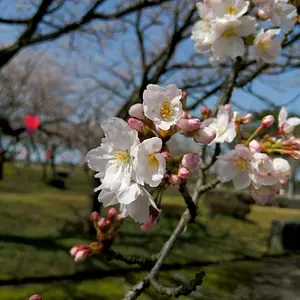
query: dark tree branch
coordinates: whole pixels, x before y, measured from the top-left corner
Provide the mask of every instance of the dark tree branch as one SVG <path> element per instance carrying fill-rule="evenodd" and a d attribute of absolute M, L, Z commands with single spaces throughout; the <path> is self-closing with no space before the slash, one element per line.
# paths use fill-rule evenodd
<path fill-rule="evenodd" d="M 196 291 L 197 287 L 201 286 L 203 281 L 203 278 L 206 274 L 202 271 L 198 273 L 196 273 L 195 278 L 188 283 L 179 286 L 174 288 L 166 287 L 162 285 L 156 280 L 152 278 L 150 279 L 150 283 L 151 285 L 158 293 L 167 295 L 171 297 L 173 297 L 186 296 L 190 294 L 194 291 Z"/>
<path fill-rule="evenodd" d="M 197 213 L 197 208 L 191 197 L 186 185 L 186 181 L 183 181 L 181 185 L 180 183 L 179 190 L 179 191 L 184 199 L 190 214 L 191 218 L 190 222 L 191 221 L 192 222 L 196 219 Z"/>

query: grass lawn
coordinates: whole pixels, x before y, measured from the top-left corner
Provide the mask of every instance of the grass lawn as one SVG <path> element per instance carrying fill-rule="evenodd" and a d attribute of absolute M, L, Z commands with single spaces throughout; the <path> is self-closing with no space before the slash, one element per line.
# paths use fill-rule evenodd
<path fill-rule="evenodd" d="M 91 240 L 87 234 L 88 222 L 87 223 L 89 184 L 88 179 L 82 169 L 77 170 L 67 183 L 68 189 L 61 191 L 41 183 L 41 170 L 35 166 L 22 167 L 18 175 L 15 167 L 8 164 L 5 171 L 5 180 L 0 183 L 0 300 L 26 300 L 31 294 L 38 293 L 42 295 L 44 300 L 53 299 L 121 299 L 125 292 L 144 275 L 137 266 L 130 267 L 117 261 L 106 262 L 101 256 L 94 256 L 82 263 L 75 264 L 67 251 L 76 243 L 89 243 Z M 189 225 L 186 231 L 179 239 L 176 247 L 166 262 L 166 267 L 161 276 L 161 282 L 170 285 L 177 285 L 188 280 L 198 271 L 204 269 L 206 273 L 203 286 L 200 291 L 182 299 L 226 299 L 230 300 L 241 299 L 258 299 L 251 295 L 254 286 L 258 285 L 255 280 L 266 277 L 271 266 L 279 279 L 287 272 L 300 272 L 294 261 L 298 257 L 252 262 L 224 263 L 203 267 L 202 263 L 208 261 L 228 260 L 246 255 L 259 258 L 266 250 L 266 240 L 271 220 L 278 218 L 289 219 L 300 218 L 300 210 L 294 210 L 269 207 L 253 206 L 249 218 L 250 222 L 245 222 L 226 217 L 216 217 L 210 220 L 203 206 L 202 213 L 194 224 Z M 182 198 L 175 196 L 165 196 L 163 215 L 158 226 L 150 232 L 143 232 L 136 223 L 126 219 L 113 248 L 124 254 L 146 256 L 157 253 L 176 225 L 184 207 Z M 18 285 L 7 285 L 5 280 L 28 278 L 28 284 Z M 165 299 L 154 294 L 151 288 L 141 299 Z M 71 276 L 80 272 L 80 277 Z M 39 283 L 33 278 L 42 278 Z M 247 294 L 250 298 L 242 298 Z"/>

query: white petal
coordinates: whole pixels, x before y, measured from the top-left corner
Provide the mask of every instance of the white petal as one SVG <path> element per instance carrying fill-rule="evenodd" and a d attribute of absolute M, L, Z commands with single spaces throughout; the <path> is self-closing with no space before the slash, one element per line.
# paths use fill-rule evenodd
<path fill-rule="evenodd" d="M 99 195 L 98 197 L 98 201 L 103 203 L 103 204 L 105 207 L 111 205 L 117 204 L 118 203 L 117 199 L 117 195 L 116 193 L 105 190 L 102 190 Z"/>
<path fill-rule="evenodd" d="M 225 108 L 224 106 L 219 106 L 218 112 L 217 115 L 217 124 L 223 126 L 221 127 L 226 127 L 229 121 L 229 116 L 228 112 Z"/>
<path fill-rule="evenodd" d="M 154 138 L 147 139 L 142 142 L 141 147 L 142 148 L 143 148 L 146 153 L 150 154 L 155 152 L 159 152 L 161 149 L 162 145 L 162 141 L 161 139 L 157 137 L 152 137 Z M 143 151 L 142 149 L 139 151 Z"/>
<path fill-rule="evenodd" d="M 298 126 L 299 124 L 300 126 L 300 118 L 294 117 L 290 117 L 292 118 L 287 119 L 287 122 L 286 123 L 291 126 L 294 127 Z"/>
<path fill-rule="evenodd" d="M 285 107 L 282 107 L 279 113 L 278 118 L 279 125 L 281 125 L 286 121 L 288 114 L 288 113 Z"/>
<path fill-rule="evenodd" d="M 225 141 L 229 143 L 231 143 L 234 139 L 236 136 L 236 128 L 234 123 L 232 122 L 230 123 L 229 123 L 227 127 L 225 132 L 223 134 L 225 138 Z"/>
<path fill-rule="evenodd" d="M 251 181 L 250 177 L 249 176 L 248 170 L 244 170 L 246 171 L 238 172 L 236 177 L 233 180 L 234 187 L 238 190 L 241 190 L 246 188 L 250 185 Z"/>
<path fill-rule="evenodd" d="M 251 34 L 256 25 L 256 20 L 254 17 L 248 16 L 244 16 L 239 19 L 241 22 L 240 26 L 238 28 L 238 33 L 241 37 L 245 37 Z"/>
<path fill-rule="evenodd" d="M 125 188 L 120 191 L 117 196 L 118 202 L 123 204 L 127 205 L 137 200 L 137 199 L 141 193 L 141 190 L 138 184 L 134 183 Z"/>
<path fill-rule="evenodd" d="M 217 170 L 217 172 L 220 178 L 221 182 L 226 182 L 231 180 L 236 177 L 237 171 L 237 170 L 234 165 L 234 162 L 230 161 L 229 162 L 227 161 L 222 159 L 218 159 L 216 164 Z"/>

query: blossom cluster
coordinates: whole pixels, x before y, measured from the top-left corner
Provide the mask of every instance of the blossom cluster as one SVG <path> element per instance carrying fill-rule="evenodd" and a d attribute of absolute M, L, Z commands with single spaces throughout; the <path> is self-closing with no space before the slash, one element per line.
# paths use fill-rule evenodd
<path fill-rule="evenodd" d="M 155 226 L 159 219 L 161 203 L 161 196 L 164 190 L 171 185 L 180 185 L 191 176 L 193 171 L 198 167 L 200 159 L 197 153 L 186 153 L 181 156 L 172 156 L 166 143 L 173 135 L 178 134 L 193 138 L 196 143 L 209 145 L 235 142 L 235 149 L 217 157 L 216 167 L 221 183 L 232 180 L 236 189 L 244 189 L 251 185 L 252 198 L 261 204 L 271 200 L 279 191 L 282 184 L 286 183 L 291 169 L 288 160 L 276 155 L 300 158 L 300 141 L 293 136 L 293 129 L 300 124 L 300 118 L 288 118 L 286 109 L 282 107 L 278 119 L 278 128 L 275 133 L 265 134 L 265 130 L 270 129 L 274 122 L 274 117 L 270 115 L 263 118 L 259 126 L 247 140 L 242 136 L 241 127 L 252 122 L 252 115 L 248 113 L 241 117 L 238 112 L 232 112 L 230 105 L 219 106 L 215 117 L 210 109 L 204 106 L 201 109 L 200 118 L 193 117 L 183 109 L 186 99 L 186 95 L 174 85 L 170 85 L 165 88 L 149 84 L 143 94 L 143 103 L 133 105 L 129 110 L 130 117 L 127 122 L 118 118 L 111 118 L 101 124 L 105 136 L 100 146 L 88 152 L 86 159 L 88 166 L 98 174 L 94 175 L 101 180 L 101 184 L 95 191 L 101 190 L 98 199 L 105 206 L 109 206 L 119 204 L 122 217 L 131 216 L 136 222 L 143 223 L 142 230 L 148 230 Z M 260 137 L 263 132 L 264 136 Z"/>
<path fill-rule="evenodd" d="M 117 233 L 117 231 L 123 222 L 123 218 L 121 215 L 117 214 L 117 210 L 115 208 L 111 208 L 108 210 L 108 214 L 107 218 L 101 217 L 99 215 L 96 211 L 92 213 L 90 217 L 96 231 L 99 242 L 94 242 L 89 245 L 85 245 L 81 244 L 73 246 L 70 251 L 71 256 L 74 257 L 74 262 L 80 262 L 85 260 L 89 256 L 96 253 L 106 252 L 110 248 L 114 241 Z"/>
<path fill-rule="evenodd" d="M 255 59 L 259 61 L 261 60 L 268 63 L 273 61 L 282 53 L 281 42 L 278 37 L 281 31 L 286 32 L 294 28 L 297 17 L 297 10 L 295 6 L 288 3 L 288 0 L 257 0 L 253 1 L 235 0 L 204 0 L 204 3 L 197 3 L 197 6 L 201 21 L 197 22 L 193 28 L 191 37 L 195 42 L 195 51 L 199 53 L 205 53 L 209 54 L 211 63 L 214 65 L 224 62 L 230 58 L 242 57 L 246 52 L 246 45 L 253 45 L 252 50 L 252 54 Z M 269 29 L 265 29 L 267 20 L 271 22 L 274 26 Z"/>
<path fill-rule="evenodd" d="M 221 182 L 233 181 L 234 186 L 237 190 L 241 190 L 251 186 L 251 196 L 257 202 L 263 204 L 272 200 L 274 196 L 280 193 L 281 185 L 287 183 L 289 177 L 291 172 L 291 168 L 288 160 L 278 156 L 279 155 L 285 155 L 296 159 L 300 159 L 300 141 L 293 136 L 293 129 L 300 124 L 300 119 L 295 117 L 287 118 L 287 110 L 283 107 L 280 112 L 278 118 L 278 128 L 276 132 L 271 135 L 264 135 L 259 141 L 254 138 L 266 129 L 271 128 L 274 122 L 274 117 L 270 115 L 263 117 L 260 125 L 248 139 L 248 140 L 236 145 L 234 149 L 218 157 L 217 163 L 217 169 Z M 236 114 L 232 121 L 239 127 L 242 120 Z M 274 158 L 270 155 L 277 155 Z"/>
<path fill-rule="evenodd" d="M 215 120 L 206 120 L 202 122 L 199 118 L 194 118 L 183 110 L 183 106 L 185 99 L 185 94 L 174 85 L 170 85 L 165 88 L 150 84 L 143 93 L 143 104 L 135 104 L 130 108 L 129 113 L 131 117 L 127 122 L 118 118 L 112 118 L 102 123 L 102 128 L 105 135 L 100 146 L 88 153 L 86 159 L 89 167 L 99 173 L 95 176 L 101 180 L 101 184 L 96 190 L 101 190 L 98 200 L 105 206 L 120 204 L 120 210 L 123 217 L 130 216 L 137 222 L 144 223 L 141 229 L 148 229 L 156 223 L 159 215 L 159 199 L 154 199 L 147 189 L 152 188 L 162 189 L 171 184 L 179 184 L 184 180 L 191 176 L 191 172 L 196 168 L 199 162 L 198 154 L 189 153 L 182 157 L 171 157 L 166 143 L 173 135 L 177 133 L 194 138 L 195 142 L 203 144 L 210 144 L 215 138 L 217 134 L 214 128 Z"/>

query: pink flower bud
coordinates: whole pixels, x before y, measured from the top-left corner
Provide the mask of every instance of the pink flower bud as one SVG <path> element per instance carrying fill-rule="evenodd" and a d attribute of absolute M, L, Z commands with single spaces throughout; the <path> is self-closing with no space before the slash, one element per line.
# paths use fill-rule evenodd
<path fill-rule="evenodd" d="M 138 103 L 133 105 L 129 108 L 129 112 L 128 112 L 130 116 L 138 119 L 143 119 L 141 120 L 145 119 L 144 111 L 143 106 L 141 103 Z"/>
<path fill-rule="evenodd" d="M 169 183 L 172 185 L 177 185 L 181 184 L 181 180 L 178 175 L 172 174 L 171 174 L 168 179 Z"/>
<path fill-rule="evenodd" d="M 181 167 L 180 169 L 179 167 L 178 176 L 182 179 L 186 179 L 190 177 L 191 176 L 191 172 L 186 168 L 185 167 Z"/>
<path fill-rule="evenodd" d="M 261 124 L 264 128 L 268 128 L 272 126 L 274 122 L 274 117 L 272 115 L 268 115 L 266 116 L 262 119 L 262 123 Z"/>
<path fill-rule="evenodd" d="M 270 6 L 268 5 L 266 5 L 262 7 L 258 10 L 257 16 L 262 20 L 266 20 L 270 18 L 272 14 L 272 10 Z"/>
<path fill-rule="evenodd" d="M 87 246 L 84 245 L 77 245 L 73 246 L 70 250 L 70 252 L 71 256 L 75 257 L 78 252 L 82 250 Z"/>
<path fill-rule="evenodd" d="M 42 297 L 40 295 L 36 294 L 34 295 L 33 295 L 28 299 L 31 300 L 42 300 Z"/>
<path fill-rule="evenodd" d="M 82 250 L 77 252 L 74 259 L 75 262 L 80 262 L 85 260 L 89 253 L 89 250 L 88 249 L 84 249 Z"/>
<path fill-rule="evenodd" d="M 191 171 L 197 168 L 199 163 L 199 156 L 195 153 L 187 153 L 189 154 L 185 154 L 182 159 L 182 162 L 181 162 L 183 166 Z"/>
<path fill-rule="evenodd" d="M 202 144 L 209 144 L 214 140 L 216 136 L 216 132 L 213 128 L 209 127 L 203 127 L 194 133 L 194 140 L 199 143 Z"/>
<path fill-rule="evenodd" d="M 139 120 L 134 118 L 130 118 L 128 121 L 128 123 L 131 128 L 136 130 L 140 132 L 143 132 L 142 129 L 144 127 L 144 123 L 143 122 Z"/>
<path fill-rule="evenodd" d="M 201 109 L 201 113 L 202 115 L 207 114 L 209 114 L 209 110 L 210 111 L 208 107 L 204 106 L 202 106 Z"/>
<path fill-rule="evenodd" d="M 181 119 L 177 121 L 176 125 L 184 132 L 188 132 L 193 131 L 199 129 L 201 125 L 201 121 L 200 120 L 195 118 L 189 119 L 185 119 L 181 118 Z"/>
<path fill-rule="evenodd" d="M 113 221 L 117 213 L 117 210 L 116 209 L 112 207 L 112 209 L 111 207 L 108 211 L 108 219 L 112 221 Z"/>
<path fill-rule="evenodd" d="M 231 105 L 229 104 L 225 104 L 224 107 L 227 112 L 231 112 Z"/>
<path fill-rule="evenodd" d="M 162 155 L 165 159 L 165 160 L 169 160 L 170 158 L 170 153 L 168 151 L 164 151 L 161 153 Z"/>
<path fill-rule="evenodd" d="M 243 116 L 241 120 L 243 124 L 247 124 L 251 122 L 253 117 L 251 113 L 246 114 L 245 116 Z"/>
<path fill-rule="evenodd" d="M 259 152 L 261 151 L 261 147 L 259 143 L 260 142 L 255 141 L 257 140 L 252 140 L 249 144 L 250 151 L 253 153 Z"/>
<path fill-rule="evenodd" d="M 105 218 L 101 218 L 98 223 L 99 229 L 101 230 L 105 229 L 106 225 L 106 221 Z"/>
<path fill-rule="evenodd" d="M 90 220 L 93 222 L 96 222 L 97 221 L 99 217 L 99 213 L 95 211 L 93 212 L 92 212 L 90 216 Z"/>

